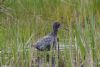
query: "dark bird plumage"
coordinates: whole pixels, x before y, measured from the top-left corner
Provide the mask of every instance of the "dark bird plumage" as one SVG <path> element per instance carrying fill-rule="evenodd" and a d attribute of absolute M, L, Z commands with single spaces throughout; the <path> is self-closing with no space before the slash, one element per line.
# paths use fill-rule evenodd
<path fill-rule="evenodd" d="M 42 51 L 47 50 L 49 51 L 51 46 L 51 45 L 56 49 L 58 43 L 57 40 L 57 36 L 58 28 L 60 27 L 60 23 L 56 22 L 53 24 L 53 28 L 52 32 L 40 39 L 35 43 L 34 47 L 38 50 Z"/>

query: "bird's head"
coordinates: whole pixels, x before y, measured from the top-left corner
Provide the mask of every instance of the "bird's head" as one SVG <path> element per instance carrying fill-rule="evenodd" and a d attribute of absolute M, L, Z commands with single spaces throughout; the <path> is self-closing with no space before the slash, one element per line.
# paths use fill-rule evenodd
<path fill-rule="evenodd" d="M 59 22 L 55 22 L 53 25 L 53 30 L 58 30 L 59 26 L 60 28 L 60 23 Z"/>

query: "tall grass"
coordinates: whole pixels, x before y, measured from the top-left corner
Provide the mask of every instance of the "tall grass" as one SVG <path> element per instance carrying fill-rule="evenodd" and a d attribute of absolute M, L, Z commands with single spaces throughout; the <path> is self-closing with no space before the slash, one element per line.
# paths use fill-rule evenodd
<path fill-rule="evenodd" d="M 36 59 L 36 56 L 45 57 L 45 54 L 48 53 L 50 54 L 50 58 L 52 58 L 52 54 L 55 54 L 56 58 L 56 67 L 62 67 L 63 64 L 64 66 L 65 67 L 82 67 L 80 66 L 87 67 L 100 67 L 100 29 L 99 31 L 100 25 L 100 20 L 99 16 L 100 16 L 99 0 L 4 0 L 4 2 L 0 1 L 0 67 L 29 67 L 31 63 L 32 59 L 33 61 L 35 56 Z M 38 53 L 31 48 L 31 44 L 36 42 L 37 40 L 45 35 L 51 31 L 52 31 L 52 28 L 51 27 L 54 21 L 59 21 L 63 26 L 63 27 L 68 29 L 68 31 L 64 30 L 65 29 L 60 29 L 58 33 L 59 41 L 60 41 L 59 44 L 62 45 L 66 46 L 68 47 L 64 47 L 63 51 L 60 51 L 60 62 L 59 59 L 56 57 L 58 56 L 56 51 L 44 52 L 40 52 Z M 47 67 L 46 64 L 47 66 L 46 58 L 43 65 L 43 67 Z M 49 64 L 51 65 L 52 63 L 50 62 Z M 35 62 L 32 63 L 35 64 Z"/>

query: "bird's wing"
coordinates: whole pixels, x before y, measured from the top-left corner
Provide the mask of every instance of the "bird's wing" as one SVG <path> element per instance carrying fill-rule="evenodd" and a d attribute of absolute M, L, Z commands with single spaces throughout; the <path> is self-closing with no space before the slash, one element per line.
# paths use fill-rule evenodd
<path fill-rule="evenodd" d="M 48 36 L 43 37 L 43 38 L 38 40 L 35 45 L 35 49 L 36 48 L 40 50 L 45 50 L 47 46 L 50 46 L 48 45 L 53 44 L 54 38 L 53 37 L 48 35 Z"/>

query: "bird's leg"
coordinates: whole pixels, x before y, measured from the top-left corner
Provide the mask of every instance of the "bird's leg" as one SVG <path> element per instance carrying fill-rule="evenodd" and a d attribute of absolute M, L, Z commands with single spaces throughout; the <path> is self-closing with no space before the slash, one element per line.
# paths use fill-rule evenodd
<path fill-rule="evenodd" d="M 59 51 L 60 53 L 59 44 L 59 38 L 57 38 L 57 43 L 58 41 L 57 47 L 58 45 L 57 49 L 58 47 L 58 60 L 59 58 Z"/>
<path fill-rule="evenodd" d="M 42 61 L 41 57 L 39 53 L 41 52 L 37 51 L 37 56 L 35 60 L 36 67 L 41 67 L 42 63 L 41 61 Z"/>
<path fill-rule="evenodd" d="M 57 56 L 58 54 L 58 62 L 59 60 L 59 51 L 60 53 L 59 46 L 59 38 L 56 38 L 53 43 L 53 45 L 54 49 L 58 52 Z M 55 56 L 53 54 L 52 59 L 52 67 L 55 67 Z"/>
<path fill-rule="evenodd" d="M 52 67 L 55 67 L 55 58 L 56 57 L 52 56 Z"/>
<path fill-rule="evenodd" d="M 49 61 L 49 54 L 47 54 L 46 59 L 48 63 Z"/>
<path fill-rule="evenodd" d="M 42 58 L 38 57 L 37 57 L 36 61 L 37 67 L 41 67 L 42 63 Z"/>
<path fill-rule="evenodd" d="M 55 37 L 53 44 L 53 47 L 56 51 L 57 47 L 57 39 Z"/>

